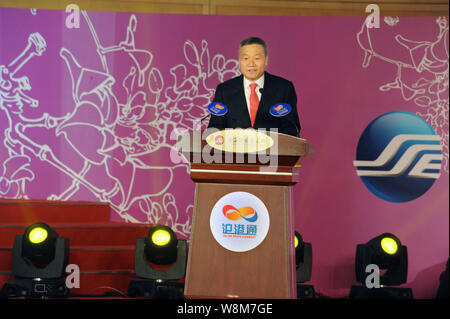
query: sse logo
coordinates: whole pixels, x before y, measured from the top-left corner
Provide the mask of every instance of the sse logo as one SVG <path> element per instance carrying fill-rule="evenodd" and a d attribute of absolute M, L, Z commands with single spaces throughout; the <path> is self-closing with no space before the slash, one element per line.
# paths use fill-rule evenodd
<path fill-rule="evenodd" d="M 402 111 L 396 111 L 381 115 L 370 123 L 361 135 L 357 148 L 356 160 L 353 165 L 357 168 L 357 173 L 370 191 L 378 197 L 391 202 L 405 202 L 413 200 L 423 195 L 440 175 L 440 170 L 443 157 L 439 137 L 425 120 L 413 113 Z"/>

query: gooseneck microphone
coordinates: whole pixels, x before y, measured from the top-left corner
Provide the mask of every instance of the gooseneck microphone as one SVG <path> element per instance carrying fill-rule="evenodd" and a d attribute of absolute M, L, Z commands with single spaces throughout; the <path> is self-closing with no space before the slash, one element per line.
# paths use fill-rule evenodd
<path fill-rule="evenodd" d="M 228 109 L 223 103 L 217 102 L 212 102 L 207 107 L 209 112 L 199 120 L 200 125 L 206 118 L 213 116 L 212 115 L 218 116 L 222 116 L 226 114 L 228 110 Z"/>
<path fill-rule="evenodd" d="M 204 120 L 212 115 L 212 113 L 208 112 L 208 114 L 203 117 L 199 120 L 199 122 L 201 125 Z"/>

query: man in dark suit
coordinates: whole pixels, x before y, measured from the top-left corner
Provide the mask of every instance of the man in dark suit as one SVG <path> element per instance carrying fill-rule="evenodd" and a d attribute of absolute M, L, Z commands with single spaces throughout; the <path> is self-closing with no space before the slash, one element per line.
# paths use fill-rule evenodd
<path fill-rule="evenodd" d="M 230 128 L 247 128 L 252 127 L 255 129 L 265 128 L 266 129 L 277 128 L 278 132 L 295 136 L 299 136 L 300 130 L 300 123 L 297 110 L 297 96 L 292 82 L 264 71 L 268 63 L 267 46 L 261 38 L 251 37 L 241 41 L 239 49 L 239 64 L 242 75 L 234 78 L 222 83 L 217 86 L 213 102 L 222 102 L 228 109 L 227 114 L 220 116 L 212 115 L 208 126 L 221 129 Z M 292 108 L 291 112 L 285 116 L 279 117 L 274 116 L 269 113 L 270 108 L 275 105 L 282 103 L 288 103 Z"/>

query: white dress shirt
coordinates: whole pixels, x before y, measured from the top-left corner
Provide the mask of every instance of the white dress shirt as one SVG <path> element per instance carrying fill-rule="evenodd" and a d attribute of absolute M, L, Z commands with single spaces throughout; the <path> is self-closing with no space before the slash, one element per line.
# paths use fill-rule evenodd
<path fill-rule="evenodd" d="M 264 86 L 264 73 L 262 76 L 255 81 L 253 82 L 249 81 L 248 79 L 244 77 L 243 83 L 244 87 L 244 89 L 247 105 L 248 111 L 250 115 L 250 99 L 251 91 L 250 84 L 252 83 L 256 83 L 257 85 L 256 89 L 255 90 L 257 94 L 259 101 L 261 101 L 261 95 L 262 95 L 260 91 Z"/>

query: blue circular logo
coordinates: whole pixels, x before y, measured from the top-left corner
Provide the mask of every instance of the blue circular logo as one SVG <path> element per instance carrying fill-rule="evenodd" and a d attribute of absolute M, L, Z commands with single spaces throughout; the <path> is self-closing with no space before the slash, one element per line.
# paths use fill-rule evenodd
<path fill-rule="evenodd" d="M 271 115 L 278 117 L 281 117 L 286 115 L 290 113 L 292 108 L 291 105 L 290 105 L 286 103 L 278 103 L 280 104 L 273 105 L 270 109 L 269 111 Z"/>
<path fill-rule="evenodd" d="M 399 203 L 413 200 L 423 195 L 440 175 L 440 170 L 443 156 L 439 137 L 425 120 L 413 113 L 402 111 L 394 111 L 382 115 L 372 121 L 362 133 L 357 147 L 356 158 L 354 162 L 358 175 L 369 190 L 378 197 L 387 201 Z"/>
<path fill-rule="evenodd" d="M 227 113 L 227 107 L 222 103 L 217 102 L 213 102 L 208 105 L 208 109 L 210 113 L 217 116 L 221 116 Z"/>

